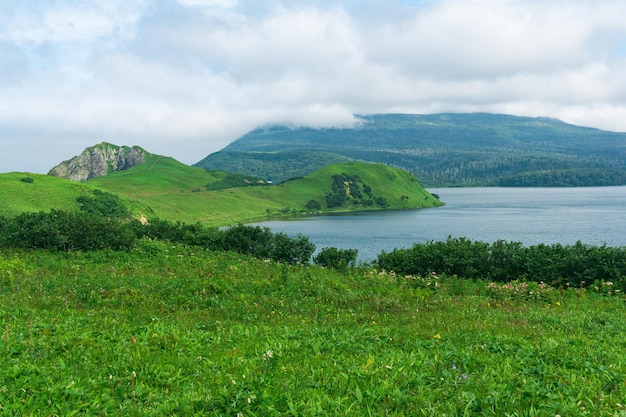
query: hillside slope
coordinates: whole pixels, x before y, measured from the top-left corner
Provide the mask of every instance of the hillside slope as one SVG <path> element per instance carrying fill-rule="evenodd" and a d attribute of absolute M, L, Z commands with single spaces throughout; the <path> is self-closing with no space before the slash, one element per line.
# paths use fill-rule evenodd
<path fill-rule="evenodd" d="M 118 193 L 142 202 L 152 208 L 156 216 L 169 220 L 220 226 L 263 219 L 282 215 L 317 212 L 386 209 L 400 209 L 438 206 L 442 203 L 421 187 L 413 174 L 380 164 L 352 163 L 333 165 L 303 178 L 297 178 L 279 185 L 272 185 L 254 178 L 190 167 L 169 158 L 157 157 L 127 171 L 117 172 L 86 182 L 91 185 L 112 193 Z M 327 196 L 335 196 L 333 200 L 327 200 Z M 334 183 L 338 183 L 339 187 L 332 188 Z"/>
<path fill-rule="evenodd" d="M 517 186 L 521 185 L 544 186 L 626 185 L 626 133 L 617 133 L 570 125 L 554 119 L 521 117 L 491 114 L 444 114 L 428 115 L 389 114 L 361 116 L 362 123 L 354 128 L 340 128 L 318 129 L 275 126 L 256 129 L 223 149 L 206 157 L 194 165 L 206 169 L 215 169 L 252 175 L 279 182 L 315 171 L 326 164 L 323 159 L 347 159 L 383 163 L 410 171 L 426 186 Z"/>
<path fill-rule="evenodd" d="M 81 205 L 77 200 L 80 197 L 92 197 L 96 188 L 92 185 L 84 182 L 78 183 L 68 180 L 47 175 L 24 173 L 8 173 L 0 175 L 0 215 L 7 217 L 12 217 L 24 212 L 38 212 L 43 211 L 47 212 L 52 210 L 75 211 L 79 210 Z M 127 197 L 122 197 L 121 201 L 132 214 L 137 217 L 153 215 L 152 210 L 142 203 Z"/>
<path fill-rule="evenodd" d="M 136 218 L 146 219 L 157 218 L 188 223 L 200 222 L 206 225 L 222 226 L 280 216 L 307 213 L 434 207 L 443 203 L 422 188 L 413 174 L 381 164 L 349 163 L 330 165 L 317 172 L 276 185 L 254 177 L 220 171 L 211 171 L 183 164 L 172 158 L 145 152 L 142 163 L 123 170 L 115 170 L 93 179 L 78 182 L 52 176 L 15 173 L 0 175 L 0 199 L 4 202 L 0 209 L 0 215 L 10 217 L 23 212 L 49 211 L 53 209 L 68 211 L 81 210 L 81 205 L 76 199 L 84 196 L 91 197 L 98 190 L 121 197 L 121 201 Z"/>

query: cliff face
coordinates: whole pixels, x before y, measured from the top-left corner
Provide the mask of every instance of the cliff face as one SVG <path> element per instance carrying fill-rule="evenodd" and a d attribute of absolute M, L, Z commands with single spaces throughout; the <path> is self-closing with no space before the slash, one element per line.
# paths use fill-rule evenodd
<path fill-rule="evenodd" d="M 118 146 L 103 142 L 95 146 L 85 149 L 81 154 L 61 163 L 50 170 L 48 175 L 59 177 L 75 181 L 83 181 L 106 175 L 111 172 L 129 169 L 144 162 L 148 153 L 138 146 L 131 147 L 123 146 Z"/>

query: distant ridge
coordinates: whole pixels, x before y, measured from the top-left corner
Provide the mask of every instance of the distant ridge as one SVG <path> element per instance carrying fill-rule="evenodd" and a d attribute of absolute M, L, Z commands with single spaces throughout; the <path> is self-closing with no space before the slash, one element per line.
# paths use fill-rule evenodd
<path fill-rule="evenodd" d="M 626 184 L 626 134 L 571 125 L 557 119 L 542 117 L 537 118 L 485 113 L 465 114 L 444 113 L 429 115 L 403 114 L 384 114 L 357 116 L 363 121 L 352 128 L 295 128 L 287 126 L 265 126 L 251 131 L 218 152 L 211 154 L 194 165 L 201 168 L 220 170 L 254 176 L 279 182 L 313 172 L 329 163 L 349 160 L 382 163 L 410 171 L 426 186 L 593 186 Z"/>
<path fill-rule="evenodd" d="M 76 181 L 84 181 L 103 176 L 112 172 L 125 170 L 141 164 L 145 162 L 146 158 L 150 154 L 140 147 L 117 146 L 106 142 L 102 142 L 94 146 L 86 148 L 81 154 L 61 163 L 50 170 L 48 175 Z"/>

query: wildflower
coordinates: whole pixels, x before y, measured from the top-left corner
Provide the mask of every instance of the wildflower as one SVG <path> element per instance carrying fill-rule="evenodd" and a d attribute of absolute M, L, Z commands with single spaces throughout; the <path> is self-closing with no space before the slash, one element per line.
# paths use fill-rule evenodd
<path fill-rule="evenodd" d="M 560 301 L 558 301 L 554 304 L 558 307 L 562 306 L 561 305 Z"/>
<path fill-rule="evenodd" d="M 440 339 L 441 337 L 442 336 L 438 333 L 434 335 L 433 338 L 436 339 Z"/>

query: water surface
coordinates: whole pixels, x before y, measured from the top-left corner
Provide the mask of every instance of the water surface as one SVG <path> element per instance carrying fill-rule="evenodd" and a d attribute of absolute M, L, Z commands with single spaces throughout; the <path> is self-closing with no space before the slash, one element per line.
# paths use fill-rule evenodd
<path fill-rule="evenodd" d="M 446 240 L 448 236 L 467 238 L 491 243 L 498 240 L 519 241 L 526 245 L 542 243 L 551 244 L 555 243 L 572 244 L 578 241 L 594 245 L 625 246 L 626 240 L 626 187 L 585 187 L 581 188 L 457 188 L 429 189 L 430 192 L 438 194 L 446 207 L 395 211 L 381 211 L 325 215 L 268 221 L 256 224 L 269 227 L 275 232 L 284 232 L 290 235 L 304 234 L 320 249 L 324 247 L 355 248 L 359 250 L 359 261 L 372 261 L 380 252 L 411 246 L 415 243 Z"/>

